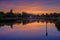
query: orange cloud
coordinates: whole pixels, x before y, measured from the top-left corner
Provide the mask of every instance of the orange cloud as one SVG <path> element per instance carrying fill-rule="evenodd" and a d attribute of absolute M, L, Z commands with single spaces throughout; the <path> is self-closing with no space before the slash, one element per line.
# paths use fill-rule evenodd
<path fill-rule="evenodd" d="M 7 12 L 11 9 L 13 9 L 14 14 L 15 13 L 24 11 L 25 12 L 36 14 L 38 14 L 39 12 L 39 14 L 43 13 L 47 13 L 56 12 L 60 12 L 60 9 L 59 8 L 47 7 L 44 6 L 40 4 L 41 5 L 36 4 L 28 5 L 16 5 L 11 3 L 5 4 L 0 3 L 2 6 L 5 6 L 5 9 L 2 10 L 5 12 Z"/>

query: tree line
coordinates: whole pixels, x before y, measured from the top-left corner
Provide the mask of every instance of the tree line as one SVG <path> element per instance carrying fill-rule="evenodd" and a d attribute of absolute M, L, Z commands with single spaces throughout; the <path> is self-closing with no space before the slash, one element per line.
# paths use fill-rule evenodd
<path fill-rule="evenodd" d="M 24 12 L 18 14 L 17 12 L 17 14 L 13 13 L 13 10 L 10 10 L 10 12 L 5 13 L 1 11 L 0 12 L 0 20 L 7 19 L 31 19 L 29 18 L 34 19 L 47 19 L 45 18 L 49 19 L 53 18 L 51 19 L 59 19 L 60 17 L 60 13 L 49 13 L 51 14 L 48 13 L 39 15 L 37 14 L 38 15 L 31 14 Z"/>

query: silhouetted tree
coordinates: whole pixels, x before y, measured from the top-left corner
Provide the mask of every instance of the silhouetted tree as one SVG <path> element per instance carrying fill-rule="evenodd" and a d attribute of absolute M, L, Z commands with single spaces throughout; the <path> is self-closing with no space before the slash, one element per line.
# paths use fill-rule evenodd
<path fill-rule="evenodd" d="M 5 12 L 0 12 L 0 20 L 3 19 L 4 13 Z"/>

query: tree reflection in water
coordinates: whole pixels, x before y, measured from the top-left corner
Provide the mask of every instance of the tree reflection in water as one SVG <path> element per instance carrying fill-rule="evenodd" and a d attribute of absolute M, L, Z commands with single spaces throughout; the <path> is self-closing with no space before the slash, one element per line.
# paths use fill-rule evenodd
<path fill-rule="evenodd" d="M 55 24 L 56 27 L 59 32 L 60 30 L 60 21 L 57 21 Z"/>
<path fill-rule="evenodd" d="M 0 22 L 0 28 L 3 27 L 5 26 L 3 25 L 8 25 L 12 28 L 13 28 L 13 24 L 17 23 L 21 24 L 22 22 L 22 25 L 25 25 L 29 23 L 38 22 L 36 23 L 42 22 L 46 22 L 46 36 L 48 36 L 48 30 L 47 32 L 48 27 L 47 29 L 48 26 L 47 26 L 49 22 L 52 23 L 54 23 L 56 28 L 57 28 L 58 31 L 60 31 L 60 21 L 52 20 L 46 20 L 38 19 L 40 20 L 36 19 L 36 20 L 31 19 L 33 20 L 29 20 L 23 19 L 25 20 L 18 20 L 20 21 L 16 20 L 12 20 L 6 21 L 7 20 Z"/>

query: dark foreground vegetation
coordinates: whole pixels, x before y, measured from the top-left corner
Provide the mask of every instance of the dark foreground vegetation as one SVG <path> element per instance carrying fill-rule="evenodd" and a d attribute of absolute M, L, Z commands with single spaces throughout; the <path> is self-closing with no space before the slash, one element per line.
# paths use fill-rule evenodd
<path fill-rule="evenodd" d="M 13 10 L 10 10 L 10 12 L 4 13 L 5 12 L 0 12 L 0 21 L 5 20 L 28 20 L 33 19 L 37 19 L 50 20 L 60 20 L 60 13 L 53 13 L 47 14 L 49 13 L 39 15 L 37 14 L 38 15 L 31 14 L 24 12 L 18 14 L 17 12 L 17 14 L 13 13 Z"/>

